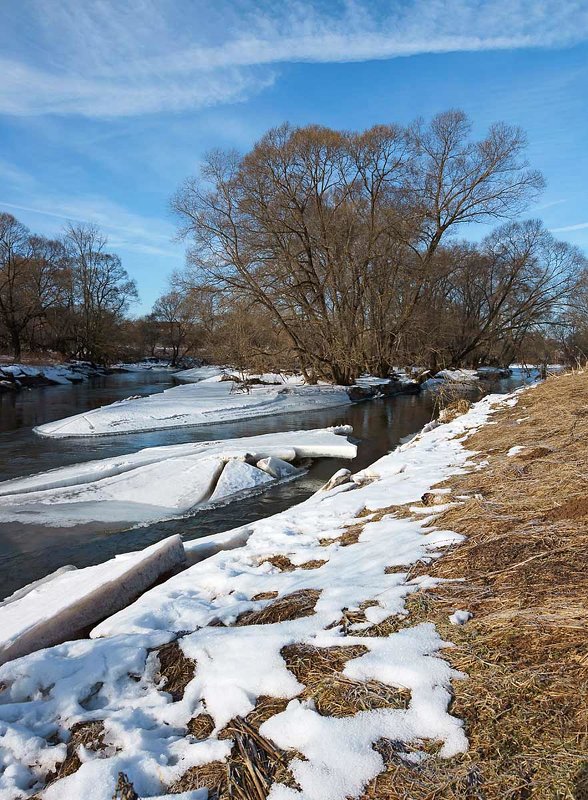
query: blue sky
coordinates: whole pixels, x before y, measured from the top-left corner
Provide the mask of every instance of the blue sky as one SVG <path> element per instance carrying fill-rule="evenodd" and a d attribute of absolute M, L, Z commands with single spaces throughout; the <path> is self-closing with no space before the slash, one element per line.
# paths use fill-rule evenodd
<path fill-rule="evenodd" d="M 527 216 L 539 216 L 559 236 L 588 250 L 588 0 L 338 0 L 279 2 L 253 0 L 0 0 L 0 209 L 11 212 L 37 232 L 55 236 L 69 219 L 100 224 L 140 287 L 141 302 L 135 314 L 149 309 L 171 271 L 183 265 L 183 245 L 174 241 L 175 223 L 168 211 L 169 197 L 185 177 L 196 172 L 203 154 L 213 146 L 247 150 L 266 129 L 285 121 L 358 129 L 382 122 L 406 122 L 450 108 L 464 108 L 480 135 L 491 122 L 501 120 L 523 126 L 529 137 L 528 158 L 547 178 L 547 190 Z M 482 231 L 467 228 L 463 234 L 476 239 Z"/>

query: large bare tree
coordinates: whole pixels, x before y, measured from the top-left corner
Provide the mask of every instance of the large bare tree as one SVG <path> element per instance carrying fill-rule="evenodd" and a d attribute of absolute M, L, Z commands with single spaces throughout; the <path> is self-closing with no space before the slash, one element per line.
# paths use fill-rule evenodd
<path fill-rule="evenodd" d="M 188 256 L 194 286 L 204 283 L 239 300 L 248 300 L 266 309 L 287 338 L 299 364 L 339 383 L 349 383 L 364 369 L 384 375 L 405 351 L 416 323 L 445 268 L 440 246 L 461 224 L 517 215 L 542 187 L 542 177 L 524 161 L 525 138 L 520 130 L 502 124 L 491 127 L 483 140 L 471 140 L 469 123 L 461 112 L 450 111 L 425 124 L 377 126 L 362 133 L 341 132 L 315 126 L 296 128 L 285 125 L 268 132 L 247 156 L 218 151 L 211 154 L 198 178 L 188 179 L 172 201 L 190 245 Z"/>

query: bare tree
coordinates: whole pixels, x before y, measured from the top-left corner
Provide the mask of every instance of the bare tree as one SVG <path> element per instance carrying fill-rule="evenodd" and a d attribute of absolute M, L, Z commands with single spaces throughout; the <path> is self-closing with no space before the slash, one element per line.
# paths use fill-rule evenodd
<path fill-rule="evenodd" d="M 314 126 L 296 129 L 286 125 L 270 131 L 245 157 L 219 151 L 211 154 L 199 179 L 189 179 L 171 202 L 182 223 L 182 233 L 190 240 L 189 258 L 193 287 L 205 283 L 235 298 L 265 308 L 287 338 L 293 354 L 309 371 L 348 384 L 364 368 L 384 375 L 407 350 L 407 343 L 444 267 L 439 251 L 443 238 L 461 224 L 517 214 L 542 186 L 541 176 L 528 168 L 522 156 L 525 143 L 521 131 L 501 124 L 492 127 L 483 141 L 471 141 L 469 125 L 462 112 L 449 112 L 436 117 L 429 125 L 379 126 L 362 133 L 344 133 Z"/>
<path fill-rule="evenodd" d="M 71 225 L 67 227 L 64 240 L 70 261 L 71 279 L 69 289 L 69 310 L 71 322 L 71 333 L 74 339 L 76 355 L 96 361 L 104 361 L 113 345 L 112 336 L 116 333 L 117 324 L 128 309 L 130 303 L 138 298 L 135 280 L 130 279 L 118 256 L 106 252 L 107 240 L 94 225 L 81 224 L 76 226 Z"/>
<path fill-rule="evenodd" d="M 193 291 L 185 294 L 176 290 L 171 290 L 159 298 L 154 305 L 151 316 L 159 324 L 160 332 L 160 344 L 171 350 L 171 363 L 174 367 L 179 359 L 195 347 L 198 334 L 198 325 L 200 318 L 200 307 Z"/>
<path fill-rule="evenodd" d="M 0 218 L 0 318 L 9 335 L 14 357 L 18 360 L 21 356 L 23 334 L 33 321 L 44 317 L 48 310 L 60 302 L 63 295 L 63 275 L 66 268 L 65 252 L 61 243 L 38 236 L 32 236 L 27 228 L 10 214 L 1 213 Z"/>

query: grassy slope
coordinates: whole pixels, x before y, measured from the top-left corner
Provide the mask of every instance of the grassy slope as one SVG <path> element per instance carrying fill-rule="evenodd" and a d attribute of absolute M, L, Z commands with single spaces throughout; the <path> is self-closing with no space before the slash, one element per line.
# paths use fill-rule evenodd
<path fill-rule="evenodd" d="M 586 800 L 588 789 L 588 374 L 576 373 L 553 378 L 524 394 L 516 407 L 497 412 L 492 422 L 470 438 L 467 447 L 476 450 L 480 468 L 444 483 L 454 496 L 470 496 L 441 515 L 435 524 L 466 534 L 467 541 L 421 571 L 447 579 L 464 578 L 464 583 L 447 583 L 442 590 L 409 598 L 411 613 L 407 624 L 426 619 L 435 621 L 442 635 L 457 645 L 447 657 L 470 678 L 456 683 L 452 712 L 464 719 L 471 750 L 461 758 L 448 763 L 433 758 L 426 767 L 411 770 L 391 759 L 387 769 L 366 791 L 365 798 L 517 800 Z M 461 628 L 448 625 L 448 614 L 459 607 L 475 614 L 469 623 Z M 514 445 L 526 448 L 510 458 L 507 453 Z"/>

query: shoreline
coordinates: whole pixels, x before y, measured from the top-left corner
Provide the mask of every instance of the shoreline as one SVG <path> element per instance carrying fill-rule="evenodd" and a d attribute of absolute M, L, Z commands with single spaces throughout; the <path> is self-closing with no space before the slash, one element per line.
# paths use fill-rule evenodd
<path fill-rule="evenodd" d="M 122 755 L 116 755 L 115 735 L 108 708 L 64 716 L 58 705 L 50 708 L 42 700 L 21 698 L 37 720 L 59 717 L 63 730 L 101 719 L 115 747 L 114 756 L 88 762 L 44 791 L 43 798 L 55 798 L 66 785 L 82 797 L 98 776 L 107 789 L 121 771 L 150 792 L 177 791 L 189 772 L 231 757 L 229 743 L 220 734 L 231 718 L 247 718 L 262 701 L 262 695 L 273 695 L 283 708 L 269 717 L 266 732 L 280 749 L 306 751 L 305 760 L 289 763 L 299 785 L 315 785 L 318 773 L 307 742 L 289 742 L 287 733 L 300 717 L 315 725 L 322 716 L 298 698 L 304 686 L 285 666 L 279 654 L 284 647 L 312 646 L 327 654 L 344 646 L 349 654 L 363 652 L 342 669 L 356 687 L 382 680 L 390 697 L 399 691 L 393 687 L 406 681 L 400 663 L 391 672 L 382 671 L 398 649 L 408 647 L 419 679 L 407 681 L 429 710 L 426 714 L 380 702 L 368 711 L 372 736 L 381 720 L 380 707 L 391 732 L 410 743 L 426 734 L 429 716 L 433 714 L 448 757 L 468 746 L 460 722 L 446 711 L 453 672 L 439 655 L 443 643 L 431 626 L 385 638 L 369 636 L 369 628 L 391 615 L 403 617 L 405 599 L 428 582 L 410 580 L 402 565 L 436 557 L 462 537 L 427 527 L 427 517 L 409 523 L 387 512 L 390 506 L 416 502 L 425 490 L 467 463 L 468 453 L 454 437 L 481 425 L 493 405 L 506 402 L 504 394 L 479 401 L 471 412 L 446 425 L 432 424 L 409 442 L 343 484 L 282 513 L 249 526 L 246 544 L 210 557 L 143 595 L 137 602 L 95 627 L 90 641 L 67 643 L 4 665 L 0 674 L 9 694 L 0 709 L 10 709 L 10 695 L 21 696 L 23 679 L 29 687 L 55 680 L 61 697 L 75 692 L 67 677 L 58 678 L 75 652 L 84 652 L 85 683 L 111 685 L 113 673 L 139 670 L 148 686 L 146 712 L 156 730 L 172 711 L 178 724 L 212 717 L 214 731 L 203 740 L 182 736 L 165 758 L 177 753 L 156 783 L 148 783 L 149 759 L 123 746 Z M 149 678 L 157 649 L 166 644 L 180 661 L 193 663 L 192 675 L 177 700 L 162 687 Z M 365 784 L 385 766 L 381 756 L 373 756 L 372 742 L 362 739 L 356 779 Z M 130 722 L 124 723 L 127 689 L 116 690 L 121 742 L 130 736 Z M 40 761 L 67 759 L 61 745 L 43 744 L 37 755 Z M 341 781 L 333 751 L 324 754 L 330 785 Z M 237 673 L 224 655 L 240 642 Z M 221 648 L 212 660 L 213 671 L 204 670 L 204 641 L 209 655 Z M 226 675 L 228 696 L 218 692 L 219 670 Z M 355 607 L 365 621 L 341 622 Z M 269 625 L 271 640 L 255 635 Z M 135 668 L 130 669 L 127 646 L 132 647 Z M 341 731 L 337 747 L 340 751 L 348 735 Z M 332 791 L 320 797 L 345 797 Z M 198 749 L 198 763 L 189 762 Z M 345 597 L 338 588 L 343 578 Z"/>

